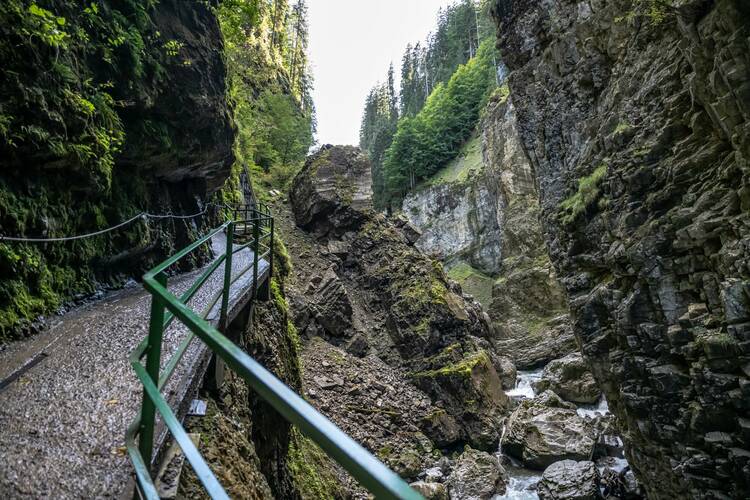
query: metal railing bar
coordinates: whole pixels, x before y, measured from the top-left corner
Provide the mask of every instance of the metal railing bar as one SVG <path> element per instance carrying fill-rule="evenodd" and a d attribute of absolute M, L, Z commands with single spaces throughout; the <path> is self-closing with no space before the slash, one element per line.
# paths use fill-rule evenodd
<path fill-rule="evenodd" d="M 354 440 L 344 433 L 282 382 L 204 320 L 199 317 L 185 305 L 168 299 L 169 292 L 152 278 L 143 283 L 149 291 L 163 299 L 167 308 L 211 348 L 214 353 L 220 357 L 250 384 L 258 394 L 287 420 L 318 444 L 327 454 L 335 459 L 365 487 L 377 497 L 411 499 L 423 499 L 420 495 L 413 490 L 397 475 L 385 466 Z"/>
<path fill-rule="evenodd" d="M 249 247 L 255 243 L 256 242 L 253 241 L 237 246 L 233 249 L 232 253 L 235 254 Z"/>
<path fill-rule="evenodd" d="M 214 498 L 230 500 L 228 496 L 200 454 L 195 445 L 188 435 L 175 415 L 156 387 L 143 366 L 139 365 L 134 367 L 137 375 L 141 381 L 147 394 L 162 417 L 165 424 L 171 432 L 191 466 L 194 472 L 206 489 L 209 494 Z"/>
<path fill-rule="evenodd" d="M 126 439 L 126 447 L 135 471 L 141 495 L 147 500 L 160 500 L 159 494 L 150 476 L 150 472 L 141 455 L 135 442 L 133 436 L 133 440 Z"/>
<path fill-rule="evenodd" d="M 178 348 L 165 366 L 159 378 L 158 388 L 161 390 L 170 380 L 178 364 L 182 359 L 190 344 L 195 337 L 195 334 L 189 330 L 187 335 L 180 344 Z"/>
<path fill-rule="evenodd" d="M 263 259 L 269 256 L 269 255 L 271 251 L 270 249 L 267 249 L 265 252 L 259 255 L 259 259 Z"/>
<path fill-rule="evenodd" d="M 220 265 L 224 262 L 227 255 L 223 254 L 215 260 L 189 289 L 180 296 L 179 300 L 184 303 L 188 303 L 202 286 L 207 281 Z M 171 324 L 174 319 L 173 313 L 168 313 L 165 320 L 163 328 L 166 330 Z"/>
<path fill-rule="evenodd" d="M 151 278 L 156 275 L 165 270 L 180 260 L 180 259 L 211 239 L 215 235 L 223 230 L 230 224 L 230 220 L 210 232 L 195 242 L 186 247 L 176 254 L 149 271 L 144 275 L 144 279 Z"/>

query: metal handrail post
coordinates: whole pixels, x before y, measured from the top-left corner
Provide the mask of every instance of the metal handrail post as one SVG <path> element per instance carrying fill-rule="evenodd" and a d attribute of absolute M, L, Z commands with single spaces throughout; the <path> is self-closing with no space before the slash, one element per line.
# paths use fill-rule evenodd
<path fill-rule="evenodd" d="M 163 328 L 165 313 L 165 303 L 162 297 L 152 293 L 152 298 L 146 361 L 146 370 L 154 383 L 158 385 L 161 356 L 161 346 L 163 334 Z M 142 404 L 139 437 L 139 449 L 146 465 L 150 468 L 152 456 L 155 422 L 155 404 L 144 389 Z M 167 276 L 162 272 L 155 277 L 160 285 L 167 289 Z"/>
<path fill-rule="evenodd" d="M 258 285 L 257 281 L 258 275 L 258 269 L 260 245 L 260 225 L 261 221 L 256 216 L 253 221 L 253 259 L 253 299 L 257 298 L 257 291 Z"/>
<path fill-rule="evenodd" d="M 231 284 L 233 245 L 233 241 L 235 222 L 233 221 L 228 224 L 226 238 L 226 247 L 223 290 L 222 295 L 220 318 L 219 326 L 226 332 L 226 323 L 228 315 L 228 309 Z"/>
<path fill-rule="evenodd" d="M 270 239 L 269 250 L 270 248 L 269 255 L 269 278 L 267 279 L 272 279 L 273 275 L 274 267 L 274 218 L 270 218 Z"/>

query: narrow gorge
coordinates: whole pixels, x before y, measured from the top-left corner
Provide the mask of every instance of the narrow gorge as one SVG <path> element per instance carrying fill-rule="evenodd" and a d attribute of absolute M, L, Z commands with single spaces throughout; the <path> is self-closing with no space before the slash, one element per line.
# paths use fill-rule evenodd
<path fill-rule="evenodd" d="M 750 4 L 745 0 L 448 0 L 353 2 L 326 0 L 7 0 L 0 5 L 0 396 L 0 495 L 9 498 L 213 498 L 473 500 L 750 499 Z"/>

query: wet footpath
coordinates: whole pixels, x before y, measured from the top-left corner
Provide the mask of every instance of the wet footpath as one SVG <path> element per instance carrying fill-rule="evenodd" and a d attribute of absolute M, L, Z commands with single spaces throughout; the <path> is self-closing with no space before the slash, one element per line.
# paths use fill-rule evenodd
<path fill-rule="evenodd" d="M 146 335 L 151 298 L 140 285 L 135 284 L 49 321 L 51 325 L 46 331 L 26 340 L 10 344 L 0 351 L 0 498 L 87 498 L 122 497 L 134 475 L 125 449 L 125 431 L 140 409 L 142 389 L 128 361 L 128 356 Z M 199 340 L 195 338 L 163 393 L 174 403 L 187 379 L 192 378 L 206 351 Z M 189 304 L 195 311 L 201 311 L 222 285 L 224 266 L 220 266 Z M 187 334 L 187 329 L 176 320 L 165 333 L 162 357 L 163 365 Z M 187 289 L 201 271 L 170 278 L 169 288 L 177 293 Z M 235 273 L 252 261 L 252 254 L 248 249 L 235 254 L 232 267 Z M 223 250 L 223 236 L 219 235 L 212 242 L 215 255 Z"/>

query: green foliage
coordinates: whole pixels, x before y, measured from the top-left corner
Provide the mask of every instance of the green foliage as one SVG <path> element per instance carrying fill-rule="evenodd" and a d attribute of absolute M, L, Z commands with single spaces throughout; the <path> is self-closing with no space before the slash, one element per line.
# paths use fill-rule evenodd
<path fill-rule="evenodd" d="M 93 1 L 85 5 L 73 0 L 46 1 L 8 0 L 0 4 L 0 22 L 4 28 L 4 36 L 0 44 L 0 57 L 6 77 L 0 83 L 2 99 L 0 129 L 3 139 L 0 148 L 5 164 L 16 168 L 26 168 L 25 162 L 33 157 L 35 165 L 63 164 L 83 174 L 82 179 L 96 189 L 109 190 L 115 157 L 122 148 L 125 137 L 124 128 L 117 111 L 120 96 L 115 95 L 113 81 L 119 81 L 118 89 L 137 90 L 145 73 L 158 74 L 161 67 L 160 54 L 146 50 L 147 42 L 155 42 L 159 35 L 153 31 L 148 13 L 152 1 L 129 0 L 112 4 L 104 0 Z M 87 60 L 98 62 L 92 65 L 82 63 Z"/>
<path fill-rule="evenodd" d="M 430 177 L 456 156 L 462 145 L 470 136 L 477 124 L 481 110 L 495 86 L 494 43 L 488 39 L 481 45 L 476 57 L 458 68 L 446 85 L 437 86 L 430 95 L 423 109 L 413 118 L 407 117 L 400 120 L 392 143 L 385 155 L 383 166 L 386 182 L 386 199 L 390 202 L 399 202 L 408 190 L 413 189 L 420 180 Z"/>
<path fill-rule="evenodd" d="M 397 97 L 395 92 L 393 68 L 392 65 L 389 69 L 386 83 L 377 85 L 368 94 L 360 130 L 360 147 L 367 152 L 371 163 L 372 175 L 373 197 L 376 209 L 386 208 L 383 204 L 385 189 L 385 180 L 383 176 L 382 163 L 385 152 L 390 145 L 398 123 Z"/>
<path fill-rule="evenodd" d="M 384 167 L 386 152 L 391 145 L 397 130 L 399 115 L 402 121 L 416 116 L 424 106 L 429 96 L 442 84 L 446 84 L 461 65 L 478 54 L 480 45 L 495 38 L 495 31 L 489 15 L 490 0 L 480 0 L 478 8 L 472 0 L 461 0 L 439 11 L 436 29 L 429 37 L 425 44 L 408 45 L 402 58 L 400 91 L 397 99 L 394 86 L 392 65 L 389 71 L 386 83 L 376 85 L 367 97 L 360 133 L 360 147 L 368 152 L 372 166 L 374 206 L 378 209 L 385 209 L 393 197 L 393 181 L 388 180 Z M 409 124 L 404 124 L 407 133 L 412 131 Z M 415 180 L 409 175 L 409 183 Z"/>
<path fill-rule="evenodd" d="M 115 161 L 126 143 L 123 106 L 150 93 L 162 82 L 165 61 L 161 41 L 151 22 L 153 0 L 89 0 L 7 0 L 0 3 L 0 23 L 4 32 L 0 42 L 0 58 L 3 62 L 3 77 L 0 82 L 0 234 L 61 237 L 101 229 L 128 218 L 148 205 L 147 187 L 133 167 L 123 175 L 115 175 Z M 148 247 L 161 229 L 150 230 L 138 222 L 122 231 L 91 239 L 45 245 L 16 243 L 0 244 L 0 342 L 32 330 L 28 327 L 40 316 L 55 310 L 75 295 L 93 293 L 96 280 L 116 285 L 126 264 L 108 264 L 105 256 L 118 254 L 123 248 L 136 249 Z M 139 272 L 140 268 L 128 263 L 128 271 Z"/>
<path fill-rule="evenodd" d="M 607 164 L 602 164 L 594 170 L 590 176 L 579 179 L 577 192 L 565 200 L 560 205 L 560 219 L 563 224 L 569 225 L 576 221 L 577 218 L 588 210 L 600 197 L 600 191 L 599 186 L 601 182 L 605 177 L 607 173 Z"/>
<path fill-rule="evenodd" d="M 458 282 L 461 286 L 463 291 L 472 295 L 485 307 L 489 307 L 492 300 L 492 293 L 494 282 L 493 278 L 472 267 L 472 266 L 464 262 L 460 262 L 452 267 L 447 273 L 450 278 Z"/>
<path fill-rule="evenodd" d="M 228 92 L 234 111 L 237 133 L 234 147 L 236 160 L 232 178 L 226 187 L 230 192 L 227 198 L 238 198 L 239 172 L 247 168 L 256 187 L 263 191 L 283 189 L 299 168 L 313 141 L 314 123 L 314 110 L 311 97 L 311 81 L 307 64 L 307 26 L 305 1 L 298 1 L 290 11 L 286 0 L 275 0 L 270 3 L 253 0 L 226 0 L 219 6 L 218 13 L 224 39 L 229 81 Z"/>

